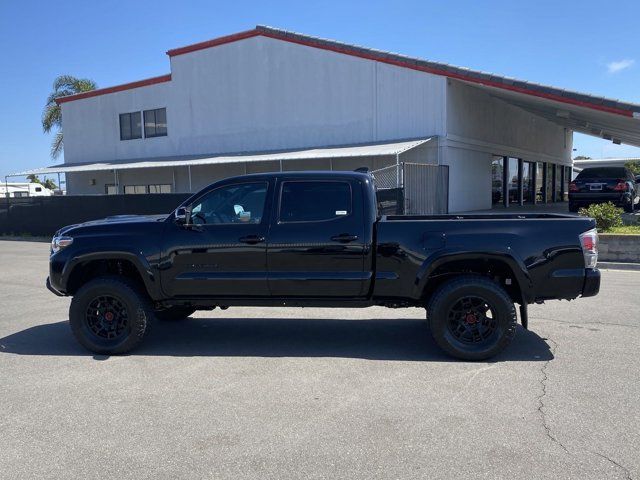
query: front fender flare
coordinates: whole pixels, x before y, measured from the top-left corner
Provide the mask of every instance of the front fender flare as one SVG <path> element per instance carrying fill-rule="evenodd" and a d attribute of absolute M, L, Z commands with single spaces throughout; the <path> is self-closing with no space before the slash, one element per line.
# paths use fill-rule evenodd
<path fill-rule="evenodd" d="M 140 275 L 145 285 L 146 290 L 152 299 L 159 300 L 162 296 L 161 294 L 159 280 L 152 270 L 151 266 L 146 258 L 141 252 L 137 252 L 132 249 L 120 249 L 118 250 L 107 250 L 78 252 L 65 264 L 61 276 L 61 284 L 66 288 L 70 277 L 75 268 L 90 261 L 101 260 L 126 260 L 132 263 Z"/>

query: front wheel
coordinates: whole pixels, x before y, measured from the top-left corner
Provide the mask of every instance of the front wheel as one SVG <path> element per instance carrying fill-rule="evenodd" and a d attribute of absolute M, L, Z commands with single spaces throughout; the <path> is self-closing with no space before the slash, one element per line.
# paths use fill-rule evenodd
<path fill-rule="evenodd" d="M 100 354 L 120 354 L 128 352 L 137 346 L 142 340 L 147 332 L 153 311 L 150 301 L 143 291 L 134 283 L 119 277 L 101 277 L 93 280 L 82 287 L 74 296 L 71 303 L 69 313 L 70 326 L 75 337 L 84 347 L 92 352 Z"/>
<path fill-rule="evenodd" d="M 504 289 L 494 282 L 486 278 L 478 276 L 461 276 L 445 283 L 432 295 L 427 307 L 427 315 L 432 335 L 436 343 L 448 354 L 461 360 L 485 360 L 499 353 L 509 345 L 515 335 L 517 319 L 514 303 Z"/>

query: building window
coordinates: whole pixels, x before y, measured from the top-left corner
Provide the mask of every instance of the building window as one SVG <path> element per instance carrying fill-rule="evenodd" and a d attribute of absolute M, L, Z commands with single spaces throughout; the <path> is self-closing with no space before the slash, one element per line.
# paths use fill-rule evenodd
<path fill-rule="evenodd" d="M 117 188 L 115 184 L 105 184 L 105 194 L 110 195 L 114 195 L 118 193 L 118 192 Z"/>
<path fill-rule="evenodd" d="M 169 184 L 155 184 L 153 185 L 149 185 L 148 187 L 149 193 L 158 194 L 171 193 L 173 187 Z"/>
<path fill-rule="evenodd" d="M 144 122 L 145 138 L 149 138 L 163 136 L 167 136 L 166 108 L 159 108 L 161 109 L 148 110 L 144 111 Z"/>
<path fill-rule="evenodd" d="M 147 193 L 147 189 L 145 185 L 125 185 L 124 188 L 124 193 L 127 194 L 143 194 Z"/>
<path fill-rule="evenodd" d="M 139 139 L 142 138 L 141 117 L 141 112 L 132 112 L 128 113 L 120 114 L 119 118 L 120 120 L 120 139 L 123 140 Z"/>

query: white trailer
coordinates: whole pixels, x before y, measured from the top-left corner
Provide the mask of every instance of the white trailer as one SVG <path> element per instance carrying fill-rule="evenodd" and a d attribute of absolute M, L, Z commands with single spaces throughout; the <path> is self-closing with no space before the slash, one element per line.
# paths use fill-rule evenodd
<path fill-rule="evenodd" d="M 45 187 L 39 183 L 19 182 L 0 183 L 0 197 L 7 197 L 7 193 L 10 198 L 41 196 L 50 196 L 54 195 L 54 191 Z"/>

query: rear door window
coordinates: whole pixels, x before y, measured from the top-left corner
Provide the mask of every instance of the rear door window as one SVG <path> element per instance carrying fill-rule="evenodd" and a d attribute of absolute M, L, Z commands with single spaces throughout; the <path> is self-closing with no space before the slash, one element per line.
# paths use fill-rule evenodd
<path fill-rule="evenodd" d="M 352 215 L 352 195 L 350 183 L 341 181 L 287 181 L 282 184 L 280 200 L 279 223 L 328 221 Z"/>

